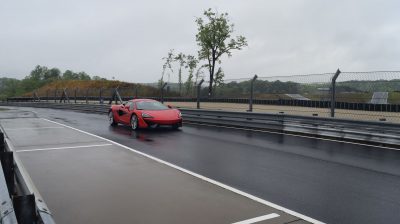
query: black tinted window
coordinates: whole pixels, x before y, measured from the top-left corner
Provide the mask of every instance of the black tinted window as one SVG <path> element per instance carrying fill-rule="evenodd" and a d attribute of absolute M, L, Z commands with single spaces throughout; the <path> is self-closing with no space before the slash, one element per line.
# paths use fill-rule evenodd
<path fill-rule="evenodd" d="M 138 111 L 139 110 L 165 110 L 169 108 L 159 102 L 155 101 L 141 101 L 136 103 Z"/>

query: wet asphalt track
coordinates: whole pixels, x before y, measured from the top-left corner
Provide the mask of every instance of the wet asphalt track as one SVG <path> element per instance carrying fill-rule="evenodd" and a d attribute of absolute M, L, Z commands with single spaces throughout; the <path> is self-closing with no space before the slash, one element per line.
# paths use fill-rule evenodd
<path fill-rule="evenodd" d="M 313 139 L 283 135 L 192 125 L 185 125 L 179 132 L 166 129 L 133 131 L 124 126 L 108 127 L 106 116 L 46 109 L 38 109 L 30 108 L 40 116 L 81 129 L 128 146 L 221 182 L 316 219 L 329 223 L 398 223 L 400 219 L 400 151 Z"/>

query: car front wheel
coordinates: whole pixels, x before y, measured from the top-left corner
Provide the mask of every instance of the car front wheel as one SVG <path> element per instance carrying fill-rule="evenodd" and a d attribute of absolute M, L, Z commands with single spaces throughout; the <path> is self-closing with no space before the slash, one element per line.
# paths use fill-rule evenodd
<path fill-rule="evenodd" d="M 178 130 L 180 126 L 179 124 L 175 124 L 173 125 L 172 126 L 173 131 L 174 130 Z"/>
<path fill-rule="evenodd" d="M 137 130 L 138 126 L 138 119 L 136 115 L 134 113 L 131 118 L 131 126 L 132 130 Z"/>
<path fill-rule="evenodd" d="M 108 115 L 109 120 L 109 124 L 112 126 L 116 126 L 117 124 L 117 122 L 115 122 L 113 113 L 111 110 Z"/>

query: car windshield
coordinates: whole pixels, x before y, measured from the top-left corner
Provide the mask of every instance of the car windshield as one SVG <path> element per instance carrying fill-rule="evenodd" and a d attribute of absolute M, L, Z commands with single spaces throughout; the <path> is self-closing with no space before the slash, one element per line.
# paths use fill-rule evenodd
<path fill-rule="evenodd" d="M 138 111 L 139 110 L 165 110 L 169 108 L 159 102 L 155 101 L 141 101 L 136 103 Z"/>

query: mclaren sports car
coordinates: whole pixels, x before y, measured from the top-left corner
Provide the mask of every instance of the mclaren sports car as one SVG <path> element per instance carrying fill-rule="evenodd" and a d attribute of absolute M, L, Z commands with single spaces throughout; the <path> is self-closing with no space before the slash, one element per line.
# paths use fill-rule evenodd
<path fill-rule="evenodd" d="M 158 101 L 149 99 L 134 99 L 119 105 L 112 105 L 109 111 L 108 116 L 110 125 L 114 126 L 120 123 L 121 124 L 128 125 L 134 130 L 141 128 L 148 128 L 150 127 L 155 128 L 159 126 L 170 126 L 175 129 L 177 129 L 182 126 L 182 117 L 181 113 L 178 109 L 174 109 L 170 106 L 166 106 Z"/>

